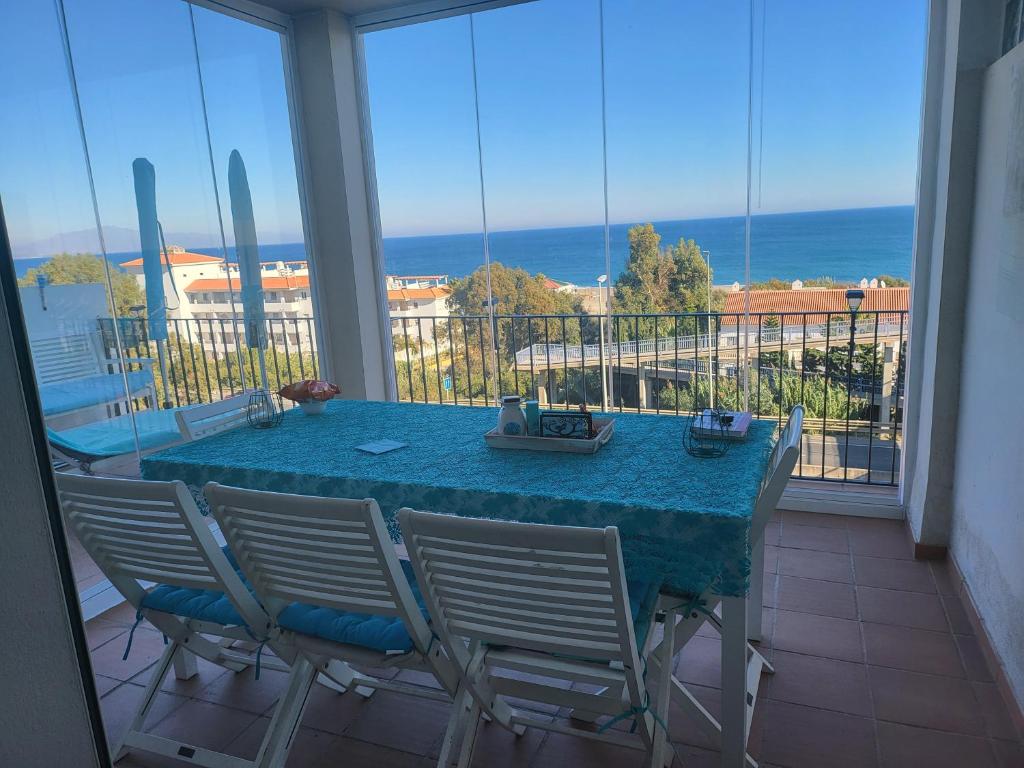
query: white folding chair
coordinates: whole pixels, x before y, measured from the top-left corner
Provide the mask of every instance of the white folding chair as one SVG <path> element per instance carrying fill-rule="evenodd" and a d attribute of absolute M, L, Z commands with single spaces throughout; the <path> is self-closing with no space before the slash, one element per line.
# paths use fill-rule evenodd
<path fill-rule="evenodd" d="M 246 424 L 250 392 L 244 392 L 210 404 L 202 404 L 176 410 L 175 417 L 183 438 L 188 442 L 235 428 Z"/>
<path fill-rule="evenodd" d="M 259 654 L 265 642 L 286 662 L 295 654 L 270 637 L 271 620 L 249 591 L 213 535 L 184 484 L 61 474 L 57 478 L 59 498 L 69 526 L 102 572 L 136 610 L 139 622 L 144 617 L 170 640 L 149 681 L 138 709 L 112 751 L 115 761 L 133 748 L 212 768 L 255 766 L 269 768 L 284 765 L 298 717 L 292 691 L 281 697 L 255 760 L 246 760 L 145 732 L 144 723 L 171 664 L 179 678 L 186 679 L 196 674 L 195 655 L 236 672 L 259 664 Z M 231 649 L 235 643 L 260 646 L 255 656 Z M 268 659 L 263 666 L 288 669 Z"/>
<path fill-rule="evenodd" d="M 764 531 L 781 498 L 799 456 L 804 410 L 803 405 L 795 405 L 772 451 L 753 511 L 750 531 L 751 565 L 750 588 L 747 600 L 748 636 L 760 640 L 764 555 Z M 673 632 L 673 658 L 688 643 L 706 621 L 720 634 L 724 631 L 722 619 L 717 610 L 722 599 L 712 594 L 708 593 L 687 600 L 663 595 L 660 604 L 685 604 L 701 607 L 678 615 L 679 621 Z M 748 642 L 746 648 L 747 664 L 745 678 L 747 684 L 744 735 L 748 737 L 762 672 L 774 674 L 773 666 Z M 671 681 L 678 703 L 696 719 L 714 738 L 721 735 L 721 724 L 705 709 L 685 686 L 673 676 Z M 572 716 L 585 720 L 592 720 L 591 713 L 579 712 Z M 750 766 L 757 764 L 748 754 L 745 759 Z M 655 657 L 655 664 L 660 663 L 661 653 Z"/>
<path fill-rule="evenodd" d="M 246 578 L 289 647 L 295 647 L 300 657 L 293 664 L 289 688 L 298 697 L 300 717 L 315 672 L 343 662 L 375 669 L 392 667 L 432 673 L 444 690 L 355 673 L 360 692 L 385 689 L 449 702 L 457 684 L 456 673 L 427 624 L 410 564 L 399 560 L 376 501 L 314 497 L 247 490 L 209 483 L 204 490 L 209 505 Z"/>
<path fill-rule="evenodd" d="M 651 765 L 660 768 L 672 758 L 666 737 L 668 674 L 660 681 L 657 704 L 650 704 L 643 673 L 657 588 L 634 587 L 635 604 L 628 593 L 617 528 L 581 528 L 469 519 L 403 509 L 398 513 L 402 532 L 436 632 L 458 666 L 460 677 L 453 712 L 443 741 L 438 766 L 446 766 L 457 753 L 459 766 L 470 765 L 481 713 L 518 733 L 528 726 L 595 739 L 651 752 Z M 582 707 L 610 718 L 601 730 L 581 730 L 509 705 L 509 697 L 559 706 Z M 638 737 L 609 727 L 626 718 L 636 721 Z M 601 687 L 607 690 L 601 696 L 573 687 L 574 682 Z"/>

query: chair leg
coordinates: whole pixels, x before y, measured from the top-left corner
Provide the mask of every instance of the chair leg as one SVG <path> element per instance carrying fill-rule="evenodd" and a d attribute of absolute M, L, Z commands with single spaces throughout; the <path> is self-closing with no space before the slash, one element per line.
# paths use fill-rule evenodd
<path fill-rule="evenodd" d="M 327 687 L 343 693 L 352 690 L 364 698 L 372 696 L 376 689 L 359 683 L 370 679 L 353 669 L 346 663 L 332 658 L 321 672 L 320 682 Z"/>
<path fill-rule="evenodd" d="M 457 768 L 468 768 L 471 764 L 477 736 L 480 727 L 481 713 L 481 709 L 479 703 L 474 700 L 470 710 L 468 722 L 463 739 L 458 762 Z"/>
<path fill-rule="evenodd" d="M 195 655 L 183 649 L 182 652 L 175 655 L 173 662 L 174 671 L 176 679 L 181 680 L 188 680 L 193 678 L 198 672 L 198 667 Z"/>
<path fill-rule="evenodd" d="M 111 751 L 114 763 L 126 754 L 125 741 L 131 732 L 141 732 L 146 718 L 151 709 L 164 678 L 168 670 L 181 648 L 176 642 L 171 642 L 164 651 L 154 670 L 147 684 L 142 701 L 131 721 Z"/>
<path fill-rule="evenodd" d="M 285 763 L 304 711 L 307 704 L 310 691 L 317 676 L 317 669 L 309 660 L 300 655 L 294 662 L 286 688 L 279 701 L 259 752 L 255 761 L 256 768 L 281 768 Z"/>
<path fill-rule="evenodd" d="M 470 696 L 464 684 L 460 683 L 455 696 L 447 727 L 442 741 L 441 748 L 437 764 L 438 768 L 449 768 L 451 760 L 455 747 L 466 728 L 466 722 L 468 714 L 475 705 Z"/>
<path fill-rule="evenodd" d="M 676 620 L 676 611 L 671 609 L 665 612 L 664 635 L 658 651 L 659 663 L 657 693 L 653 731 L 653 740 L 650 764 L 651 768 L 663 768 L 666 760 L 666 753 L 671 754 L 666 748 L 669 737 L 666 728 L 668 717 L 672 672 L 672 657 Z"/>

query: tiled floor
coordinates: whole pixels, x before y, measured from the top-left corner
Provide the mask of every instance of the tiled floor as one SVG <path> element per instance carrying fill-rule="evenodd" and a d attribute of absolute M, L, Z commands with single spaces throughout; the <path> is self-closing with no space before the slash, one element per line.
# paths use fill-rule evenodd
<path fill-rule="evenodd" d="M 1024 748 L 971 627 L 947 565 L 913 560 L 900 522 L 784 512 L 767 530 L 764 651 L 777 667 L 775 676 L 763 678 L 749 749 L 763 766 L 798 768 L 871 768 L 1024 768 Z M 317 688 L 312 697 L 289 766 L 414 767 L 433 765 L 447 717 L 448 706 L 380 691 L 367 701 Z M 283 673 L 265 671 L 257 682 L 250 671 L 236 675 L 200 661 L 198 678 L 185 682 L 168 680 L 149 722 L 157 733 L 186 735 L 193 743 L 249 757 L 255 752 L 284 679 Z M 149 667 L 164 649 L 159 633 L 139 627 L 127 662 L 121 659 L 133 615 L 123 606 L 89 622 L 87 628 L 108 734 L 119 734 L 142 693 Z M 530 732 L 518 739 L 493 724 L 481 730 L 475 764 L 484 767 L 575 768 L 640 766 L 642 754 L 561 735 Z M 677 658 L 677 674 L 712 713 L 719 709 L 718 639 L 706 626 Z M 676 766 L 717 766 L 717 746 L 676 708 L 671 717 L 671 737 L 677 748 Z M 169 766 L 175 763 L 140 754 L 127 756 L 118 766 Z"/>

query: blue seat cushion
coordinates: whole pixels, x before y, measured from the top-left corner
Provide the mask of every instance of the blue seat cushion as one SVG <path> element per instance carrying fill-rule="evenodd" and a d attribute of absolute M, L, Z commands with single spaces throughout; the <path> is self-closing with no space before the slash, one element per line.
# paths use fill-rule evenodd
<path fill-rule="evenodd" d="M 357 645 L 383 653 L 392 652 L 409 652 L 415 647 L 402 620 L 397 617 L 357 613 L 296 602 L 284 609 L 278 616 L 278 624 L 285 629 L 343 644 Z M 628 584 L 630 603 L 638 645 L 642 646 L 650 626 L 658 593 L 658 583 L 639 580 Z M 430 621 L 420 589 L 416 581 L 411 562 L 404 560 L 399 561 L 424 620 Z"/>
<path fill-rule="evenodd" d="M 125 399 L 125 383 L 121 373 L 100 373 L 69 380 L 42 384 L 38 387 L 44 415 L 50 416 L 69 412 L 83 408 L 110 403 Z M 133 395 L 143 393 L 153 382 L 152 374 L 147 370 L 131 371 L 126 373 L 129 391 Z"/>
<path fill-rule="evenodd" d="M 285 608 L 278 616 L 278 624 L 283 628 L 299 633 L 343 644 L 356 645 L 383 653 L 392 652 L 410 652 L 415 646 L 402 620 L 397 617 L 358 613 L 296 602 Z M 401 566 L 424 620 L 429 620 L 422 595 L 414 576 L 412 565 L 409 561 L 400 560 Z"/>
<path fill-rule="evenodd" d="M 147 609 L 160 611 L 181 617 L 214 623 L 226 626 L 246 624 L 224 592 L 212 590 L 203 590 L 170 585 L 157 585 L 142 599 L 142 606 Z M 231 551 L 226 545 L 222 550 L 240 578 L 248 586 Z"/>

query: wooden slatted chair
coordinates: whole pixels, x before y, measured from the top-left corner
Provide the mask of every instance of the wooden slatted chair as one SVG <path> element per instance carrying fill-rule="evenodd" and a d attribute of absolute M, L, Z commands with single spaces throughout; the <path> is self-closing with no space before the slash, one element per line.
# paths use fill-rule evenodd
<path fill-rule="evenodd" d="M 530 726 L 650 751 L 652 767 L 659 768 L 671 760 L 672 751 L 666 739 L 668 708 L 668 665 L 655 703 L 649 702 L 644 673 L 657 586 L 627 588 L 617 528 L 582 528 L 470 519 L 404 509 L 398 513 L 402 532 L 436 632 L 461 672 L 455 705 L 445 736 L 438 765 L 447 766 L 457 753 L 459 767 L 470 764 L 481 714 L 517 731 Z M 582 707 L 610 718 L 600 731 L 584 730 L 554 722 L 525 708 L 509 708 L 509 698 L 562 706 Z M 638 737 L 609 727 L 623 718 L 635 720 Z M 607 692 L 599 696 L 571 686 L 575 683 L 602 686 Z"/>
<path fill-rule="evenodd" d="M 314 497 L 239 489 L 210 483 L 204 489 L 209 506 L 251 587 L 286 642 L 296 648 L 302 658 L 293 665 L 290 686 L 304 702 L 316 671 L 338 662 L 376 669 L 392 668 L 409 669 L 432 673 L 443 689 L 357 675 L 357 682 L 368 690 L 385 689 L 449 702 L 456 686 L 456 672 L 430 630 L 409 562 L 399 560 L 376 501 Z"/>
<path fill-rule="evenodd" d="M 770 455 L 768 464 L 753 511 L 750 531 L 751 553 L 751 573 L 747 615 L 752 638 L 759 639 L 761 622 L 764 551 L 764 531 L 780 501 L 799 456 L 804 412 L 803 405 L 795 405 Z M 693 610 L 687 615 L 679 615 L 680 620 L 674 632 L 673 658 L 688 643 L 706 621 L 720 634 L 724 631 L 719 610 L 720 598 L 711 594 L 703 594 L 690 605 L 701 605 L 701 610 Z M 774 668 L 754 646 L 747 642 L 747 702 L 744 734 L 748 737 L 762 673 L 774 674 Z M 721 724 L 705 709 L 685 686 L 673 676 L 671 683 L 678 690 L 680 703 L 713 738 L 721 736 Z M 586 720 L 593 719 L 589 714 L 580 713 L 573 716 Z M 663 599 L 661 603 L 680 602 L 678 597 Z M 756 762 L 747 754 L 746 759 L 748 765 L 756 766 Z M 660 659 L 660 655 L 655 660 L 656 665 Z"/>
<path fill-rule="evenodd" d="M 183 439 L 187 441 L 191 441 L 223 432 L 246 424 L 250 392 L 243 393 L 212 403 L 198 405 L 176 410 L 175 417 Z"/>
<path fill-rule="evenodd" d="M 144 697 L 125 732 L 113 746 L 114 761 L 133 748 L 212 768 L 249 767 L 272 768 L 284 765 L 301 709 L 295 690 L 289 689 L 282 695 L 255 760 L 250 761 L 145 732 L 143 724 L 172 663 L 179 678 L 186 679 L 196 673 L 195 655 L 236 672 L 260 663 L 259 656 L 232 650 L 232 644 L 268 644 L 283 661 L 294 660 L 295 652 L 271 637 L 272 621 L 247 588 L 229 556 L 217 545 L 206 518 L 202 517 L 183 482 L 159 482 L 61 474 L 57 476 L 59 499 L 70 528 L 107 578 L 136 609 L 139 620 L 145 618 L 170 640 L 146 687 Z M 344 670 L 324 670 L 347 682 L 352 676 Z M 268 658 L 262 665 L 280 669 L 289 668 Z"/>

